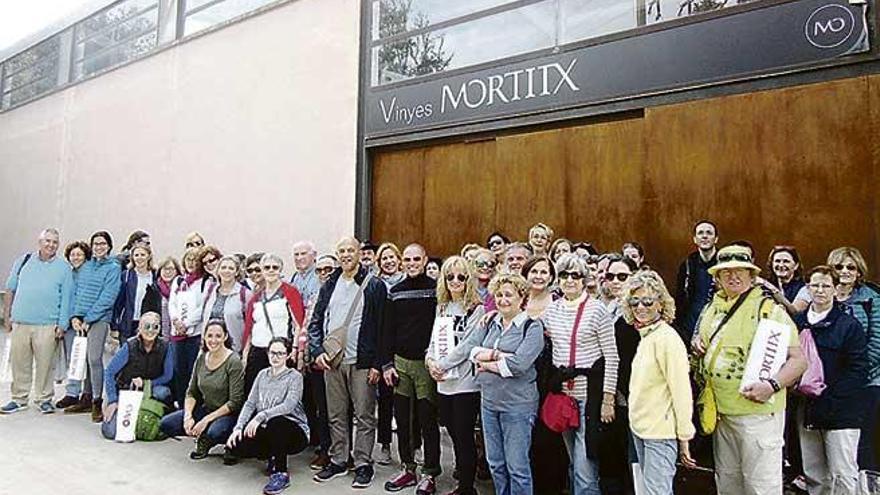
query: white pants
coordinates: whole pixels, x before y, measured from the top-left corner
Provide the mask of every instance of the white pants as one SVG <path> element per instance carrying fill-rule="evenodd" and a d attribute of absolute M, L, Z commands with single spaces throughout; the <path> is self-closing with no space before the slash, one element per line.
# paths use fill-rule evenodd
<path fill-rule="evenodd" d="M 716 469 L 715 476 L 718 495 L 782 495 L 782 455 L 784 423 L 784 411 L 776 414 L 733 416 L 722 415 L 719 419 L 713 438 L 713 450 Z"/>
<path fill-rule="evenodd" d="M 826 430 L 809 430 L 803 427 L 803 416 L 801 412 L 798 419 L 799 433 L 803 462 L 803 468 L 807 483 L 807 488 L 810 495 L 849 495 L 857 492 L 858 478 L 859 474 L 857 460 L 857 451 L 860 435 L 860 429 Z"/>

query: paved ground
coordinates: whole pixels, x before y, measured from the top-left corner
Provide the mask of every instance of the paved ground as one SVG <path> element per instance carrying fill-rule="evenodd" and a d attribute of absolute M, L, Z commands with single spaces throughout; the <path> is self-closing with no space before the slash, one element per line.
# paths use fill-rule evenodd
<path fill-rule="evenodd" d="M 221 450 L 214 448 L 211 458 L 192 462 L 188 457 L 193 441 L 172 439 L 153 443 L 120 444 L 105 440 L 101 437 L 98 425 L 91 423 L 87 415 L 67 415 L 60 413 L 41 415 L 32 407 L 26 411 L 9 416 L 0 416 L 0 495 L 28 493 L 63 493 L 67 495 L 139 495 L 158 493 L 173 495 L 187 493 L 208 495 L 261 493 L 266 478 L 261 471 L 265 465 L 257 461 L 245 461 L 234 467 L 223 466 L 220 458 Z M 322 485 L 311 481 L 313 472 L 307 467 L 312 453 L 308 450 L 289 459 L 293 485 L 284 493 L 309 495 L 350 493 L 351 478 L 338 478 Z M 444 472 L 440 481 L 440 493 L 453 489 L 451 444 L 444 433 L 443 458 Z M 377 475 L 371 488 L 355 493 L 372 494 L 387 493 L 381 488 L 385 481 L 397 468 L 377 466 Z M 0 384 L 0 402 L 5 403 L 9 400 L 9 383 L 3 380 Z M 480 485 L 481 494 L 492 493 L 491 486 Z M 63 391 L 61 387 L 56 387 L 59 398 Z M 413 488 L 400 493 L 414 493 Z"/>

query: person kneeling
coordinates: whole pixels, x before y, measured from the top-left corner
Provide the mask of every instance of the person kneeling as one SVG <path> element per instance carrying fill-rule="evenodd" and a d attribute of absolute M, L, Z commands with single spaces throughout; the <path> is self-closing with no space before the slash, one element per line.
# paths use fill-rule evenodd
<path fill-rule="evenodd" d="M 173 375 L 173 365 L 172 348 L 159 334 L 161 325 L 160 315 L 154 312 L 147 312 L 140 316 L 137 335 L 127 340 L 119 349 L 104 371 L 104 379 L 106 395 L 101 432 L 105 438 L 113 440 L 116 436 L 116 414 L 118 403 L 118 390 L 134 390 L 143 389 L 145 380 L 151 380 L 152 397 L 167 404 L 172 396 L 168 385 Z"/>
<path fill-rule="evenodd" d="M 255 457 L 268 460 L 269 480 L 264 489 L 264 495 L 278 494 L 290 485 L 290 477 L 288 473 L 287 455 L 300 453 L 308 445 L 309 429 L 302 402 L 303 378 L 301 373 L 287 365 L 292 353 L 291 343 L 283 337 L 274 337 L 267 348 L 270 367 L 259 372 L 235 426 L 227 442 L 224 460 L 227 464 L 233 464 L 239 458 Z"/>
<path fill-rule="evenodd" d="M 190 458 L 196 460 L 206 458 L 211 447 L 226 443 L 236 421 L 236 416 L 242 404 L 244 396 L 243 381 L 243 366 L 240 359 L 231 349 L 231 344 L 225 324 L 222 320 L 212 320 L 206 325 L 203 335 L 202 351 L 197 358 L 184 403 L 184 408 L 169 414 L 162 418 L 160 429 L 166 436 L 173 437 L 186 435 L 197 438 L 195 450 L 190 453 Z"/>

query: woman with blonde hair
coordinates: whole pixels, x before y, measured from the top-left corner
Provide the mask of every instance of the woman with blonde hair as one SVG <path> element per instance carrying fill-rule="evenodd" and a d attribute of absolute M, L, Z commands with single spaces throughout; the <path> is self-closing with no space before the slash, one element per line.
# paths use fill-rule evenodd
<path fill-rule="evenodd" d="M 467 260 L 459 256 L 452 256 L 443 263 L 437 285 L 437 315 L 429 349 L 425 361 L 432 378 L 438 382 L 439 406 L 441 421 L 446 427 L 453 441 L 456 470 L 458 474 L 458 485 L 456 493 L 467 495 L 475 494 L 474 483 L 476 473 L 477 455 L 474 433 L 480 402 L 480 397 L 474 366 L 468 362 L 468 354 L 461 345 L 479 325 L 480 320 L 485 311 L 476 290 Z M 444 354 L 437 351 L 451 343 Z"/>
<path fill-rule="evenodd" d="M 552 228 L 547 225 L 542 223 L 539 223 L 530 228 L 528 238 L 528 243 L 532 250 L 533 256 L 549 256 L 549 250 L 554 237 L 554 232 Z"/>
<path fill-rule="evenodd" d="M 402 270 L 402 255 L 400 250 L 394 243 L 388 242 L 381 244 L 376 252 L 376 258 L 379 269 L 378 275 L 386 284 L 386 288 L 390 289 L 394 285 L 403 280 L 405 274 Z"/>
<path fill-rule="evenodd" d="M 169 311 L 169 303 L 172 285 L 182 274 L 181 266 L 177 259 L 172 256 L 168 256 L 160 261 L 157 266 L 157 271 L 158 275 L 155 286 L 159 293 L 160 297 L 161 334 L 164 338 L 169 339 L 171 335 L 172 331 L 171 317 Z"/>
<path fill-rule="evenodd" d="M 853 247 L 841 247 L 829 252 L 827 264 L 833 268 L 839 279 L 836 297 L 837 302 L 841 304 L 843 310 L 858 320 L 867 336 L 868 385 L 865 389 L 864 397 L 867 409 L 865 425 L 862 429 L 859 443 L 858 462 L 860 469 L 876 471 L 880 466 L 874 440 L 879 436 L 878 425 L 880 418 L 880 287 L 871 282 L 867 281 L 868 269 L 866 261 L 858 249 Z"/>
<path fill-rule="evenodd" d="M 122 275 L 122 284 L 115 304 L 113 321 L 115 330 L 119 332 L 119 341 L 123 342 L 137 334 L 138 323 L 141 314 L 150 311 L 158 313 L 161 309 L 159 300 L 148 295 L 157 293 L 150 290 L 150 286 L 155 286 L 157 275 L 153 260 L 152 250 L 148 244 L 137 243 L 130 248 L 130 260 L 126 269 Z"/>
<path fill-rule="evenodd" d="M 199 249 L 205 245 L 205 241 L 203 236 L 197 231 L 192 231 L 185 236 L 185 249 Z"/>
<path fill-rule="evenodd" d="M 212 283 L 208 288 L 203 308 L 202 321 L 223 320 L 226 324 L 232 343 L 232 349 L 241 356 L 242 350 L 242 337 L 244 329 L 244 320 L 246 305 L 252 293 L 238 281 L 238 276 L 241 271 L 238 258 L 234 256 L 224 256 L 218 261 L 216 272 L 217 281 Z"/>
<path fill-rule="evenodd" d="M 696 432 L 691 420 L 693 408 L 689 377 L 689 363 L 685 345 L 674 328 L 669 325 L 675 314 L 675 304 L 659 275 L 651 270 L 635 272 L 628 280 L 620 297 L 623 317 L 636 328 L 641 338 L 632 365 L 632 373 L 629 385 L 629 420 L 641 472 L 647 495 L 663 495 L 673 493 L 673 480 L 676 470 L 676 457 L 686 466 L 694 467 L 695 463 L 691 457 L 688 443 Z"/>

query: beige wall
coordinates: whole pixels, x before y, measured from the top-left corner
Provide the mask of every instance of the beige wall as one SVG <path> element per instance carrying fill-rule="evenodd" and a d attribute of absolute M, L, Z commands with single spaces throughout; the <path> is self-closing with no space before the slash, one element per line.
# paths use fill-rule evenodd
<path fill-rule="evenodd" d="M 331 247 L 334 240 L 353 231 L 354 216 L 358 54 L 358 2 L 351 0 L 297 0 L 0 115 L 0 269 L 5 276 L 14 257 L 35 245 L 40 229 L 55 225 L 62 231 L 62 243 L 86 237 L 96 229 L 109 229 L 118 248 L 132 229 L 141 228 L 151 233 L 156 254 L 181 254 L 185 232 L 197 229 L 226 252 L 277 251 L 289 260 L 290 245 L 301 237 L 314 240 L 320 250 Z"/>

